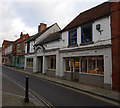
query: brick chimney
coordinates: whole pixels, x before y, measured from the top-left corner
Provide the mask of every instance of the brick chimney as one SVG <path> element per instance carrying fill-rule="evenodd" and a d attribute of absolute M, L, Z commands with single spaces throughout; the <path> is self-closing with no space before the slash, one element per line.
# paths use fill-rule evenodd
<path fill-rule="evenodd" d="M 23 32 L 21 32 L 20 37 L 24 36 L 23 35 Z"/>
<path fill-rule="evenodd" d="M 47 24 L 41 23 L 40 24 L 38 27 L 38 32 L 39 32 L 44 29 L 46 28 Z"/>

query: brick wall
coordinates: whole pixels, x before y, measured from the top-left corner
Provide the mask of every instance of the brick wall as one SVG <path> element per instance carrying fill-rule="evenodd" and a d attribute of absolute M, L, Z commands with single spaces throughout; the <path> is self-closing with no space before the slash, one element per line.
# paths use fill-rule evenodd
<path fill-rule="evenodd" d="M 115 3 L 110 3 L 111 19 L 111 28 L 112 44 L 112 83 L 113 89 L 120 90 L 120 2 L 113 2 Z"/>
<path fill-rule="evenodd" d="M 26 40 L 22 41 L 23 39 L 25 39 L 29 37 L 29 34 L 24 34 L 21 32 L 20 38 L 16 40 L 16 42 L 15 43 L 17 43 L 15 47 L 16 47 L 16 55 L 24 54 L 25 53 L 24 46 L 26 45 L 24 44 L 25 41 Z M 20 44 L 20 50 L 21 50 L 21 52 L 19 52 L 17 51 L 17 45 Z M 17 42 L 18 42 L 18 43 Z"/>

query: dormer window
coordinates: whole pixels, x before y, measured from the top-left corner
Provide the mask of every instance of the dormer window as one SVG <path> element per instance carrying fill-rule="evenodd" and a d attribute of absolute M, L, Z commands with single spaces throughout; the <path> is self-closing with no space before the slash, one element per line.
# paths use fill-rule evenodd
<path fill-rule="evenodd" d="M 77 29 L 74 30 L 70 31 L 69 32 L 69 40 L 68 38 L 69 42 L 69 45 L 73 45 L 77 44 Z"/>
<path fill-rule="evenodd" d="M 93 41 L 92 40 L 92 24 L 91 24 L 81 27 L 81 43 L 85 43 Z"/>

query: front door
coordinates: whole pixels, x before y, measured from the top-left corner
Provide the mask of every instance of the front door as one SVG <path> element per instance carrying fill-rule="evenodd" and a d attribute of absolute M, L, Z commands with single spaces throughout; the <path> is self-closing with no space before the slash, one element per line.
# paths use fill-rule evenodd
<path fill-rule="evenodd" d="M 41 56 L 39 57 L 38 58 L 38 72 L 42 73 L 43 61 L 43 57 Z"/>

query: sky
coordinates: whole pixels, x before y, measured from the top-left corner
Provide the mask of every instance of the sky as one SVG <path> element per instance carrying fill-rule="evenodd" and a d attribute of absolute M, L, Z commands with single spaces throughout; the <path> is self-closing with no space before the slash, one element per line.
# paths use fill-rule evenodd
<path fill-rule="evenodd" d="M 31 36 L 37 33 L 38 31 L 38 26 L 40 23 L 44 23 L 47 24 L 47 28 L 48 27 L 56 22 L 62 30 L 68 24 L 78 15 L 82 12 L 100 4 L 108 0 L 58 0 L 60 1 L 56 0 L 0 0 L 0 48 L 2 45 L 3 40 L 7 40 L 14 41 L 20 37 L 20 33 L 23 32 L 23 34 L 29 33 L 28 34 Z"/>

